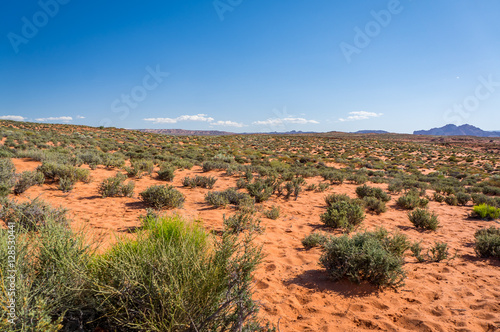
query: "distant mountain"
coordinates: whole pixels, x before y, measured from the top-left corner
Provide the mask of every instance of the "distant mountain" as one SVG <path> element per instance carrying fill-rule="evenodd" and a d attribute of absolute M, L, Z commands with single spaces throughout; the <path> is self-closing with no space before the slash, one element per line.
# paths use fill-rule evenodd
<path fill-rule="evenodd" d="M 421 135 L 444 136 L 466 136 L 489 137 L 500 137 L 500 132 L 496 131 L 485 131 L 481 129 L 471 125 L 466 124 L 461 126 L 457 126 L 452 124 L 449 124 L 440 128 L 435 128 L 428 130 L 424 130 L 414 131 L 413 135 Z"/>
<path fill-rule="evenodd" d="M 181 136 L 216 136 L 229 135 L 233 135 L 236 133 L 221 131 L 198 130 L 171 129 L 138 129 L 138 131 L 150 133 Z"/>
<path fill-rule="evenodd" d="M 385 134 L 389 133 L 389 132 L 382 130 L 361 130 L 353 133 L 356 134 Z"/>

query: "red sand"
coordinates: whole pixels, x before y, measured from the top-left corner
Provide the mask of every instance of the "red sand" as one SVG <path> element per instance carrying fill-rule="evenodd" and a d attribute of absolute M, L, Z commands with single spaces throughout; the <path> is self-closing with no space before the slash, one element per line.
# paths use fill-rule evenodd
<path fill-rule="evenodd" d="M 388 212 L 381 215 L 368 215 L 362 227 L 370 230 L 380 226 L 406 234 L 412 241 L 421 240 L 425 248 L 437 241 L 447 242 L 453 254 L 457 249 L 457 256 L 454 260 L 435 263 L 419 263 L 408 255 L 404 266 L 408 276 L 405 286 L 396 291 L 390 289 L 381 291 L 367 284 L 355 285 L 348 282 L 331 282 L 318 262 L 321 253 L 319 249 L 304 250 L 300 241 L 308 234 L 322 225 L 319 217 L 325 210 L 324 196 L 329 193 L 345 193 L 354 198 L 356 185 L 346 184 L 332 187 L 324 193 L 304 191 L 296 201 L 273 197 L 262 206 L 280 205 L 281 213 L 279 220 L 271 220 L 261 217 L 265 232 L 257 237 L 257 243 L 262 244 L 266 256 L 255 275 L 255 298 L 262 306 L 260 316 L 279 326 L 280 331 L 351 331 L 374 330 L 397 331 L 500 331 L 500 261 L 478 259 L 473 250 L 474 233 L 477 229 L 494 225 L 498 226 L 498 222 L 489 222 L 467 219 L 471 207 L 453 207 L 431 201 L 429 208 L 438 214 L 441 226 L 436 232 L 418 232 L 406 217 L 407 212 L 395 207 L 396 195 L 388 205 Z M 115 234 L 127 234 L 128 230 L 139 225 L 138 216 L 145 214 L 145 208 L 137 194 L 153 184 L 166 183 L 147 176 L 136 181 L 134 198 L 101 198 L 96 190 L 103 179 L 117 174 L 115 170 L 107 170 L 101 167 L 91 172 L 92 183 L 78 183 L 70 193 L 63 193 L 53 184 L 31 187 L 17 200 L 39 197 L 55 206 L 62 205 L 70 210 L 74 228 L 88 227 L 96 237 L 103 235 L 103 248 L 114 240 Z M 205 189 L 190 189 L 182 187 L 181 181 L 186 176 L 202 173 L 198 166 L 190 170 L 176 171 L 176 176 L 172 184 L 186 196 L 184 207 L 167 213 L 178 213 L 189 219 L 201 219 L 207 229 L 222 229 L 222 215 L 234 213 L 231 208 L 213 209 L 204 202 Z M 222 172 L 210 172 L 209 175 L 219 177 L 213 190 L 221 190 L 235 185 L 236 178 L 227 176 Z M 13 159 L 17 172 L 34 169 L 40 163 L 24 159 Z M 319 178 L 306 180 L 308 184 L 320 182 Z"/>

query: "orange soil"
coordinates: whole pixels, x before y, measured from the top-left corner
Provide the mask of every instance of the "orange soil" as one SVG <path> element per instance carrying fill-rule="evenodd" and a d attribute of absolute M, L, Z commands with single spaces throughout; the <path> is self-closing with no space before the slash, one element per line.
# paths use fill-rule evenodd
<path fill-rule="evenodd" d="M 472 207 L 454 207 L 434 202 L 429 203 L 430 209 L 438 214 L 442 227 L 435 232 L 418 232 L 408 220 L 406 212 L 395 207 L 395 196 L 388 206 L 388 212 L 378 216 L 368 214 L 363 226 L 370 230 L 382 225 L 389 230 L 403 232 L 413 241 L 421 241 L 425 248 L 437 241 L 447 242 L 453 254 L 457 250 L 457 257 L 449 262 L 419 263 L 408 255 L 404 266 L 408 276 L 405 286 L 397 290 L 379 290 L 367 284 L 355 285 L 348 282 L 332 282 L 317 262 L 321 254 L 319 249 L 304 250 L 300 241 L 312 231 L 321 228 L 320 215 L 326 208 L 323 198 L 328 193 L 345 193 L 354 198 L 356 185 L 346 184 L 332 187 L 325 193 L 304 191 L 296 201 L 273 197 L 262 205 L 266 208 L 278 204 L 282 210 L 279 220 L 261 219 L 266 231 L 255 240 L 262 246 L 266 256 L 255 275 L 255 298 L 261 305 L 260 316 L 279 326 L 280 331 L 351 331 L 374 330 L 399 331 L 494 331 L 500 329 L 500 261 L 478 259 L 473 251 L 474 233 L 477 229 L 499 223 L 473 220 L 466 218 Z M 17 198 L 21 200 L 38 196 L 54 205 L 62 205 L 71 211 L 75 229 L 86 225 L 96 237 L 102 235 L 104 247 L 114 240 L 114 233 L 122 234 L 139 225 L 138 216 L 145 213 L 145 207 L 138 198 L 138 193 L 152 185 L 164 182 L 148 177 L 136 181 L 134 198 L 99 198 L 97 190 L 100 181 L 117 173 L 100 167 L 91 173 L 92 183 L 78 183 L 71 193 L 61 193 L 53 183 L 33 187 Z M 207 229 L 222 230 L 222 215 L 232 213 L 233 209 L 213 209 L 204 202 L 205 189 L 189 189 L 182 187 L 181 181 L 186 176 L 201 174 L 200 166 L 189 170 L 176 171 L 173 185 L 187 196 L 184 207 L 174 211 L 189 219 L 201 219 Z M 236 178 L 227 176 L 222 172 L 209 172 L 210 175 L 219 177 L 213 190 L 222 190 L 235 184 Z M 35 169 L 40 163 L 24 159 L 12 159 L 18 172 Z M 321 182 L 319 178 L 307 180 L 308 184 Z M 387 185 L 375 185 L 385 189 Z"/>

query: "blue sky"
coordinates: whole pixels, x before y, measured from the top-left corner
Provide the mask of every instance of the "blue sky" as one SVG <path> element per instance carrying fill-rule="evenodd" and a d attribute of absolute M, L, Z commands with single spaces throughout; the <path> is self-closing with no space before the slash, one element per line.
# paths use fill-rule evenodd
<path fill-rule="evenodd" d="M 444 125 L 448 123 L 476 125 L 486 130 L 500 130 L 500 19 L 500 2 L 493 0 L 414 0 L 366 1 L 298 0 L 276 1 L 253 0 L 133 1 L 21 0 L 4 2 L 0 17 L 0 119 L 110 126 L 125 128 L 169 128 L 222 130 L 236 132 L 301 131 L 355 131 L 365 129 L 378 129 L 402 133 Z"/>

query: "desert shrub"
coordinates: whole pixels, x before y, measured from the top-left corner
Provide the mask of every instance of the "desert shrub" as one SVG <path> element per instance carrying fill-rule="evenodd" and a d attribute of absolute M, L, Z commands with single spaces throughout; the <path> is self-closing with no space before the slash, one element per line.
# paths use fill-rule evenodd
<path fill-rule="evenodd" d="M 202 168 L 203 172 L 208 172 L 212 170 L 224 170 L 228 168 L 229 166 L 229 164 L 223 161 L 207 161 L 203 163 Z"/>
<path fill-rule="evenodd" d="M 16 196 L 26 191 L 30 187 L 34 185 L 40 185 L 44 183 L 45 179 L 43 173 L 36 171 L 25 171 L 16 176 L 16 182 L 14 186 L 13 192 Z"/>
<path fill-rule="evenodd" d="M 365 185 L 356 188 L 356 193 L 358 197 L 362 199 L 366 197 L 373 197 L 381 201 L 386 202 L 390 201 L 391 197 L 385 192 L 380 188 L 372 187 Z"/>
<path fill-rule="evenodd" d="M 441 242 L 435 242 L 434 246 L 429 249 L 429 251 L 428 255 L 431 261 L 438 262 L 449 258 L 449 251 L 447 243 Z"/>
<path fill-rule="evenodd" d="M 114 152 L 116 153 L 107 153 L 102 155 L 102 163 L 105 167 L 110 168 L 120 168 L 124 166 L 125 164 L 125 156 L 120 153 Z"/>
<path fill-rule="evenodd" d="M 263 213 L 265 217 L 270 219 L 275 220 L 279 218 L 280 214 L 280 207 L 277 206 L 273 206 L 269 209 L 264 211 Z"/>
<path fill-rule="evenodd" d="M 481 257 L 488 258 L 488 257 L 500 259 L 500 229 L 493 226 L 489 228 L 481 229 L 475 232 L 475 250 L 477 254 Z"/>
<path fill-rule="evenodd" d="M 14 185 L 16 180 L 15 173 L 15 168 L 11 160 L 7 158 L 0 158 L 0 196 L 5 196 L 9 194 L 13 185 Z"/>
<path fill-rule="evenodd" d="M 74 234 L 64 225 L 57 221 L 52 220 L 50 215 L 44 218 L 43 228 L 40 223 L 34 232 L 28 236 L 17 234 L 16 243 L 16 277 L 15 282 L 16 318 L 12 324 L 8 320 L 8 310 L 0 309 L 0 331 L 41 331 L 54 332 L 64 330 L 76 331 L 83 319 L 87 319 L 87 323 L 94 319 L 89 314 L 95 312 L 90 308 L 97 308 L 98 304 L 89 288 L 87 268 L 92 257 L 91 250 L 84 240 L 83 234 Z M 7 250 L 9 230 L 0 229 L 0 271 L 7 271 L 12 269 L 8 264 Z M 0 288 L 4 290 L 10 288 L 9 280 L 5 278 L 0 278 Z M 7 304 L 9 299 L 8 292 L 0 292 L 0 303 Z M 17 223 L 14 232 L 21 231 Z M 85 324 L 89 331 L 94 329 Z"/>
<path fill-rule="evenodd" d="M 444 196 L 436 192 L 433 195 L 434 202 L 435 201 L 440 203 L 444 202 L 445 198 Z"/>
<path fill-rule="evenodd" d="M 420 242 L 416 242 L 412 244 L 409 249 L 410 249 L 413 255 L 417 260 L 419 262 L 424 262 L 425 260 L 425 258 L 423 254 L 422 256 L 422 251 L 423 249 Z"/>
<path fill-rule="evenodd" d="M 307 191 L 313 191 L 317 189 L 317 185 L 313 183 L 311 184 L 309 184 L 306 188 Z"/>
<path fill-rule="evenodd" d="M 87 183 L 90 182 L 90 172 L 88 169 L 84 169 L 65 164 L 61 164 L 50 162 L 45 162 L 38 166 L 36 170 L 44 174 L 45 180 L 59 180 L 63 178 L 67 178 L 72 180 L 74 183 L 79 181 Z"/>
<path fill-rule="evenodd" d="M 326 196 L 325 197 L 325 202 L 328 206 L 341 201 L 351 201 L 351 198 L 348 196 L 344 194 L 331 194 Z"/>
<path fill-rule="evenodd" d="M 229 204 L 229 200 L 227 196 L 226 196 L 224 192 L 214 191 L 206 193 L 204 198 L 207 203 L 215 207 L 225 207 Z"/>
<path fill-rule="evenodd" d="M 472 199 L 471 195 L 463 192 L 458 192 L 456 195 L 458 205 L 466 206 L 465 205 Z"/>
<path fill-rule="evenodd" d="M 184 195 L 172 186 L 168 185 L 155 185 L 148 188 L 144 191 L 139 194 L 142 200 L 150 206 L 156 209 L 160 209 L 165 208 L 169 209 L 182 207 L 185 200 Z"/>
<path fill-rule="evenodd" d="M 475 217 L 488 220 L 494 220 L 499 218 L 500 216 L 500 208 L 496 208 L 496 207 L 485 204 L 481 204 L 473 207 L 472 217 Z"/>
<path fill-rule="evenodd" d="M 214 185 L 217 180 L 218 179 L 214 177 L 198 176 L 198 175 L 193 178 L 187 177 L 186 176 L 183 180 L 183 186 L 194 188 L 198 187 L 212 189 Z"/>
<path fill-rule="evenodd" d="M 421 198 L 416 194 L 412 192 L 410 192 L 400 197 L 397 201 L 397 205 L 402 208 L 405 209 L 411 210 L 417 207 L 426 207 L 429 201 L 425 198 Z"/>
<path fill-rule="evenodd" d="M 364 175 L 358 174 L 351 174 L 347 176 L 347 180 L 354 184 L 360 185 L 365 183 L 368 182 L 368 177 Z"/>
<path fill-rule="evenodd" d="M 364 280 L 369 282 L 378 286 L 383 286 L 398 287 L 403 285 L 406 275 L 402 268 L 403 262 L 403 254 L 407 247 L 407 242 L 404 236 L 398 235 L 397 243 L 405 242 L 405 249 L 393 243 L 394 238 L 389 235 L 387 231 L 383 230 L 379 230 L 374 232 L 367 232 L 355 234 L 351 239 L 347 234 L 340 237 L 330 237 L 323 246 L 323 253 L 320 259 L 320 263 L 327 271 L 330 277 L 334 280 L 340 280 L 346 278 L 353 282 L 359 283 Z"/>
<path fill-rule="evenodd" d="M 157 172 L 158 176 L 158 179 L 165 181 L 169 181 L 169 182 L 173 181 L 174 177 L 175 177 L 174 173 L 176 168 L 168 164 L 162 164 L 160 167 L 159 171 Z"/>
<path fill-rule="evenodd" d="M 370 196 L 363 198 L 363 202 L 365 207 L 367 211 L 379 214 L 383 213 L 387 211 L 387 208 L 385 202 L 381 200 L 374 197 L 368 197 Z"/>
<path fill-rule="evenodd" d="M 328 240 L 328 236 L 322 233 L 317 232 L 313 232 L 307 236 L 302 240 L 302 244 L 304 248 L 309 249 L 315 247 L 324 245 L 324 243 Z"/>
<path fill-rule="evenodd" d="M 59 179 L 58 189 L 59 189 L 64 192 L 69 192 L 73 189 L 76 182 L 77 181 L 73 178 L 69 176 L 64 176 Z"/>
<path fill-rule="evenodd" d="M 426 209 L 418 208 L 408 213 L 408 218 L 416 228 L 420 228 L 430 230 L 436 230 L 439 226 L 439 222 L 436 214 L 430 212 Z"/>
<path fill-rule="evenodd" d="M 252 232 L 257 231 L 257 232 L 261 230 L 260 225 L 260 220 L 253 217 L 252 214 L 244 212 L 240 212 L 226 218 L 224 214 L 223 218 L 224 230 L 229 233 L 234 234 L 240 233 L 244 231 L 248 231 Z"/>
<path fill-rule="evenodd" d="M 329 187 L 330 185 L 327 183 L 319 183 L 316 189 L 316 192 L 322 192 L 326 191 Z"/>
<path fill-rule="evenodd" d="M 229 188 L 223 191 L 216 191 L 208 192 L 205 196 L 205 200 L 207 203 L 216 207 L 224 207 L 229 204 L 233 204 L 241 208 L 246 208 L 253 207 L 255 200 L 249 195 L 245 193 L 241 193 L 232 188 Z"/>
<path fill-rule="evenodd" d="M 15 223 L 17 229 L 21 231 L 26 231 L 37 230 L 49 221 L 65 225 L 68 223 L 67 215 L 67 210 L 61 207 L 59 208 L 54 208 L 45 202 L 37 198 L 22 203 L 18 203 L 13 200 L 3 199 L 2 203 L 2 207 L 0 211 L 0 217 L 4 222 L 6 224 L 11 223 Z"/>
<path fill-rule="evenodd" d="M 130 162 L 131 163 L 131 167 L 125 167 L 125 170 L 129 176 L 133 177 L 140 178 L 146 174 L 151 175 L 153 171 L 154 167 L 154 163 L 153 160 L 147 159 L 131 159 Z"/>
<path fill-rule="evenodd" d="M 126 185 L 124 182 L 127 177 L 123 173 L 118 173 L 113 177 L 108 178 L 101 182 L 98 189 L 99 194 L 104 198 L 107 197 L 117 197 L 121 196 L 126 197 L 132 197 L 135 185 L 133 181 L 129 181 Z"/>
<path fill-rule="evenodd" d="M 362 207 L 358 203 L 351 201 L 340 201 L 330 205 L 325 213 L 320 216 L 322 222 L 327 226 L 334 228 L 340 228 L 346 231 L 352 231 L 356 227 L 364 220 L 365 216 Z"/>
<path fill-rule="evenodd" d="M 263 202 L 270 198 L 274 190 L 273 186 L 265 183 L 264 181 L 258 180 L 251 183 L 247 184 L 247 189 L 250 195 L 255 198 L 256 202 L 258 203 Z"/>
<path fill-rule="evenodd" d="M 500 200 L 497 200 L 493 197 L 492 197 L 482 194 L 475 193 L 471 195 L 474 205 L 486 204 L 491 206 L 500 207 Z"/>
<path fill-rule="evenodd" d="M 456 195 L 450 195 L 445 197 L 445 203 L 451 206 L 457 206 L 458 204 L 458 199 Z"/>
<path fill-rule="evenodd" d="M 344 182 L 345 178 L 344 174 L 338 171 L 330 171 L 322 175 L 324 179 L 325 180 L 330 181 L 331 184 L 341 184 Z"/>
<path fill-rule="evenodd" d="M 241 189 L 246 188 L 246 187 L 248 183 L 248 181 L 247 180 L 243 178 L 239 178 L 236 183 L 236 187 L 239 189 Z"/>

